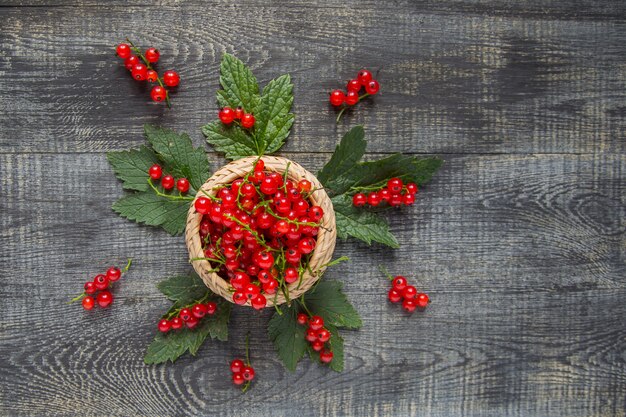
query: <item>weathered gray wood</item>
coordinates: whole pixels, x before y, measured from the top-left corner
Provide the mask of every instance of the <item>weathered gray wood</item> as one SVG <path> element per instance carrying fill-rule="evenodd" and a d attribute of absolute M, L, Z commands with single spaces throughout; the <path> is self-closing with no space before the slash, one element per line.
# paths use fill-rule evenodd
<path fill-rule="evenodd" d="M 265 1 L 159 2 L 159 7 L 138 2 L 11 0 L 1 4 L 35 7 L 0 7 L 0 270 L 0 415 L 171 416 L 463 416 L 626 416 L 626 183 L 625 106 L 626 3 L 585 1 L 413 1 L 337 0 L 322 3 Z M 219 58 L 228 50 L 250 63 L 262 83 L 285 71 L 294 78 L 296 123 L 284 153 L 314 171 L 322 166 L 342 134 L 355 123 L 365 123 L 371 158 L 391 151 L 443 154 L 446 164 L 412 207 L 390 215 L 391 227 L 403 246 L 398 250 L 341 241 L 335 254 L 352 258 L 327 273 L 340 280 L 365 320 L 363 330 L 346 333 L 346 371 L 339 375 L 304 360 L 293 375 L 282 368 L 264 332 L 269 314 L 237 310 L 232 318 L 230 343 L 207 343 L 194 358 L 186 357 L 171 366 L 144 366 L 142 356 L 155 331 L 155 321 L 168 304 L 154 286 L 161 278 L 189 271 L 183 239 L 118 218 L 109 207 L 123 193 L 106 162 L 104 152 L 142 143 L 141 124 L 151 122 L 190 132 L 197 145 L 203 143 L 198 127 L 215 116 Z M 148 103 L 147 94 L 118 66 L 110 47 L 126 35 L 162 49 L 164 63 L 180 70 L 184 80 L 171 111 Z M 379 69 L 384 94 L 360 107 L 336 128 L 324 94 L 363 66 Z M 135 259 L 133 270 L 121 283 L 111 310 L 86 313 L 78 306 L 65 304 L 86 279 L 129 256 Z M 434 300 L 428 311 L 408 317 L 385 300 L 388 283 L 376 269 L 379 264 L 411 276 Z M 243 341 L 248 330 L 258 378 L 245 396 L 229 382 L 228 360 L 243 354 Z M 210 152 L 213 170 L 224 161 Z"/>

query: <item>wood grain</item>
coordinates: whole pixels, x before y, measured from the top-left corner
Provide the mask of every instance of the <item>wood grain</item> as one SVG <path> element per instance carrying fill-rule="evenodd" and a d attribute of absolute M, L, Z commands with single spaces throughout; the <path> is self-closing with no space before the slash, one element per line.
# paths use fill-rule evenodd
<path fill-rule="evenodd" d="M 302 1 L 181 2 L 8 0 L 0 6 L 0 280 L 0 415 L 7 416 L 354 416 L 426 416 L 551 417 L 626 416 L 626 186 L 625 103 L 626 2 L 532 0 L 414 1 L 334 0 L 318 4 Z M 389 213 L 390 225 L 402 245 L 398 251 L 341 240 L 335 254 L 352 258 L 329 271 L 327 277 L 339 279 L 364 318 L 363 330 L 346 333 L 346 371 L 339 375 L 304 360 L 293 375 L 280 365 L 265 332 L 270 313 L 237 309 L 231 320 L 231 342 L 205 344 L 197 355 L 165 366 L 145 366 L 141 360 L 159 316 L 169 305 L 154 285 L 163 278 L 190 271 L 183 239 L 117 218 L 109 206 L 123 194 L 103 153 L 142 144 L 142 123 L 155 123 L 189 132 L 197 146 L 204 143 L 198 127 L 215 117 L 219 58 L 230 51 L 249 63 L 262 82 L 289 71 L 294 79 L 296 124 L 282 154 L 315 173 L 327 160 L 342 134 L 357 122 L 365 125 L 370 159 L 394 151 L 442 155 L 446 162 L 431 184 L 421 191 L 414 207 Z M 184 79 L 171 110 L 150 103 L 143 87 L 133 82 L 112 55 L 112 46 L 126 35 L 162 50 L 164 64 L 180 70 Z M 363 66 L 379 70 L 383 94 L 357 108 L 336 127 L 325 97 L 328 90 L 338 87 Z M 133 256 L 133 269 L 122 281 L 111 309 L 88 313 L 65 303 L 93 274 Z M 434 299 L 427 312 L 407 316 L 384 298 L 389 284 L 376 269 L 379 264 L 408 275 Z M 244 395 L 229 382 L 228 361 L 242 354 L 246 332 L 251 331 L 251 351 L 258 378 Z M 225 162 L 217 155 L 208 153 L 213 171 Z"/>

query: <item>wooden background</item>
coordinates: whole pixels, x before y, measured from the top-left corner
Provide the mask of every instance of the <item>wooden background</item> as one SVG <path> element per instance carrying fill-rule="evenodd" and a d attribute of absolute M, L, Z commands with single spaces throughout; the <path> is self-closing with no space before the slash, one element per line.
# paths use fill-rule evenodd
<path fill-rule="evenodd" d="M 408 416 L 626 416 L 626 1 L 476 0 L 396 1 L 346 0 L 278 2 L 269 0 L 159 1 L 0 0 L 0 278 L 0 414 L 8 416 Z M 145 366 L 141 358 L 155 331 L 156 318 L 169 306 L 154 284 L 165 277 L 189 271 L 183 239 L 118 218 L 109 207 L 123 193 L 105 159 L 105 152 L 141 145 L 143 123 L 154 123 L 190 133 L 196 145 L 204 143 L 198 127 L 217 116 L 218 63 L 223 52 L 233 53 L 250 64 L 262 83 L 288 71 L 294 80 L 296 124 L 282 153 L 314 171 L 322 167 L 342 135 L 354 124 L 365 124 L 371 156 L 394 152 L 443 156 L 445 165 L 414 206 L 390 217 L 392 228 L 403 246 L 398 251 L 351 241 L 339 243 L 336 254 L 352 258 L 328 275 L 344 281 L 346 291 L 364 318 L 364 329 L 346 333 L 346 371 L 340 375 L 304 360 L 293 375 L 280 365 L 265 332 L 268 315 L 238 309 L 231 320 L 231 342 L 205 344 L 196 358 L 186 357 L 171 366 Z M 150 102 L 146 88 L 132 81 L 113 53 L 115 44 L 128 36 L 143 47 L 155 46 L 162 50 L 162 69 L 179 69 L 183 82 L 170 110 Z M 133 256 L 135 265 L 118 290 L 113 308 L 88 313 L 65 303 L 93 274 Z M 380 70 L 381 95 L 346 116 L 337 127 L 325 95 L 363 67 Z M 408 316 L 386 301 L 387 281 L 376 269 L 378 264 L 411 276 L 434 300 L 427 312 Z M 245 334 L 250 330 L 257 380 L 246 395 L 232 386 L 227 363 L 242 354 Z M 215 153 L 208 153 L 214 170 L 224 162 Z"/>

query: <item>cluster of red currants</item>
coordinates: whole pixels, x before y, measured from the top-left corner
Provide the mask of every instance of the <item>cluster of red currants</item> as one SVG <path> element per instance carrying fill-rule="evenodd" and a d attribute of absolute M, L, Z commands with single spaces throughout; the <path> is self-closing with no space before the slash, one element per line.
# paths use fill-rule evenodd
<path fill-rule="evenodd" d="M 117 46 L 116 51 L 117 55 L 124 60 L 125 67 L 130 71 L 133 78 L 138 81 L 147 81 L 153 83 L 159 83 L 153 87 L 150 94 L 152 99 L 157 102 L 165 101 L 169 103 L 169 92 L 166 87 L 177 87 L 180 82 L 180 77 L 177 72 L 171 70 L 165 71 L 161 78 L 152 65 L 157 63 L 160 57 L 160 53 L 157 49 L 152 47 L 147 49 L 144 53 L 131 42 L 127 39 L 127 43 L 122 43 Z"/>
<path fill-rule="evenodd" d="M 248 380 L 248 382 L 253 380 L 255 376 L 255 372 L 253 367 L 249 363 L 247 364 L 241 359 L 234 359 L 230 365 L 230 369 L 232 373 L 232 380 L 235 385 L 241 385 Z"/>
<path fill-rule="evenodd" d="M 315 248 L 319 225 L 324 213 L 322 207 L 310 204 L 311 182 L 305 179 L 295 182 L 276 172 L 266 172 L 263 160 L 258 160 L 253 171 L 216 191 L 216 196 L 209 195 L 197 197 L 194 204 L 195 210 L 202 215 L 199 232 L 203 245 L 205 259 L 218 266 L 219 275 L 230 280 L 233 291 L 233 302 L 241 306 L 249 302 L 252 307 L 260 310 L 267 305 L 267 295 L 276 294 L 278 290 L 286 291 L 287 286 L 298 281 L 303 271 L 307 269 L 310 255 Z"/>
<path fill-rule="evenodd" d="M 156 181 L 161 180 L 161 185 L 165 190 L 169 190 L 173 189 L 175 184 L 178 190 L 182 193 L 187 193 L 190 187 L 188 179 L 183 177 L 176 180 L 173 176 L 169 174 L 162 176 L 163 172 L 162 168 L 159 164 L 155 164 L 149 168 L 149 175 L 152 180 Z"/>
<path fill-rule="evenodd" d="M 357 74 L 357 78 L 350 80 L 347 85 L 347 92 L 345 93 L 341 90 L 338 89 L 331 91 L 329 99 L 331 105 L 336 107 L 344 105 L 351 106 L 355 105 L 362 99 L 368 96 L 377 94 L 380 88 L 379 83 L 374 79 L 372 74 L 370 71 L 363 69 Z M 360 92 L 364 87 L 366 94 L 362 96 L 358 96 Z"/>
<path fill-rule="evenodd" d="M 412 205 L 415 201 L 415 196 L 418 191 L 418 186 L 414 183 L 409 183 L 405 185 L 400 178 L 392 178 L 387 183 L 386 187 L 383 187 L 377 190 L 372 191 L 367 194 L 361 193 L 354 194 L 353 199 L 353 206 L 360 207 L 367 205 L 374 207 L 378 206 L 384 202 L 393 207 L 404 205 Z"/>
<path fill-rule="evenodd" d="M 84 292 L 70 301 L 70 303 L 81 300 L 83 308 L 86 310 L 91 310 L 95 307 L 96 303 L 103 308 L 108 307 L 113 301 L 113 296 L 110 290 L 112 284 L 120 279 L 123 273 L 127 272 L 130 267 L 131 262 L 130 258 L 127 265 L 122 271 L 116 267 L 111 267 L 103 274 L 96 275 L 93 280 L 87 281 L 84 285 Z"/>
<path fill-rule="evenodd" d="M 230 125 L 234 122 L 238 121 L 243 128 L 250 129 L 255 125 L 255 118 L 253 114 L 249 113 L 245 113 L 242 107 L 237 107 L 235 110 L 229 107 L 225 107 L 219 110 L 218 116 L 221 122 L 226 125 Z"/>
<path fill-rule="evenodd" d="M 158 324 L 158 328 L 160 332 L 166 333 L 172 330 L 177 330 L 183 327 L 183 325 L 192 330 L 199 322 L 203 318 L 207 315 L 211 316 L 215 314 L 217 310 L 217 304 L 214 302 L 210 302 L 202 303 L 200 302 L 180 309 L 173 312 L 166 318 L 161 319 Z"/>
<path fill-rule="evenodd" d="M 334 354 L 329 348 L 326 348 L 326 343 L 330 341 L 332 335 L 331 335 L 330 331 L 324 328 L 324 321 L 322 317 L 314 315 L 310 317 L 304 313 L 299 313 L 297 317 L 297 322 L 301 325 L 309 325 L 305 333 L 305 339 L 310 343 L 311 347 L 314 351 L 319 352 L 319 358 L 321 362 L 328 363 L 332 361 Z"/>
<path fill-rule="evenodd" d="M 397 276 L 392 279 L 392 287 L 389 291 L 388 298 L 391 302 L 396 303 L 402 301 L 402 308 L 406 311 L 411 313 L 418 308 L 425 309 L 430 301 L 429 296 L 425 293 L 418 293 L 416 287 L 409 285 L 407 279 L 402 276 Z"/>

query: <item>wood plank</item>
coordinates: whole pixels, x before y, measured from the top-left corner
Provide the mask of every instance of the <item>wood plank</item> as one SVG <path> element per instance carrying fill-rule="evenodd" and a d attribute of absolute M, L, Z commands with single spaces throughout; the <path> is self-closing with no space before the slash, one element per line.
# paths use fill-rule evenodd
<path fill-rule="evenodd" d="M 250 64 L 263 83 L 280 73 L 291 72 L 295 85 L 296 124 L 286 152 L 330 152 L 348 127 L 361 122 L 367 126 L 371 152 L 459 153 L 626 153 L 624 135 L 626 124 L 626 74 L 621 69 L 626 42 L 626 27 L 618 18 L 625 5 L 614 2 L 596 5 L 591 12 L 614 18 L 585 20 L 586 13 L 567 16 L 569 8 L 583 10 L 590 2 L 548 3 L 544 19 L 533 19 L 524 14 L 505 16 L 465 13 L 465 8 L 503 10 L 505 2 L 476 2 L 459 4 L 460 13 L 449 2 L 440 12 L 401 1 L 395 10 L 368 3 L 356 13 L 352 7 L 301 8 L 281 6 L 276 3 L 246 7 L 206 7 L 195 3 L 154 7 L 121 7 L 1 8 L 0 62 L 0 152 L 90 152 L 124 148 L 141 142 L 141 124 L 156 123 L 189 132 L 200 141 L 199 126 L 216 117 L 217 109 L 214 97 L 218 82 L 218 64 L 223 52 L 233 52 Z M 113 45 L 128 34 L 140 44 L 157 46 L 163 51 L 163 65 L 181 70 L 183 81 L 171 111 L 151 103 L 143 86 L 134 83 L 112 55 Z M 336 128 L 333 121 L 335 111 L 327 105 L 326 93 L 348 79 L 363 65 L 381 72 L 382 94 L 371 103 L 363 103 Z M 532 15 L 541 11 L 540 2 L 522 2 L 519 7 Z"/>
<path fill-rule="evenodd" d="M 293 375 L 282 369 L 264 332 L 269 314 L 238 310 L 231 320 L 231 342 L 205 345 L 196 358 L 186 358 L 169 366 L 144 366 L 142 353 L 155 331 L 154 321 L 168 305 L 153 285 L 165 276 L 188 271 L 182 237 L 168 237 L 162 232 L 125 221 L 109 211 L 110 204 L 122 193 L 101 153 L 0 155 L 4 175 L 0 177 L 0 235 L 5 246 L 0 254 L 0 295 L 5 313 L 0 320 L 0 380 L 12 393 L 1 401 L 6 415 L 216 415 L 231 416 L 282 415 L 323 416 L 363 415 L 398 416 L 414 415 L 547 416 L 623 416 L 626 408 L 626 328 L 620 319 L 626 312 L 625 214 L 626 210 L 625 155 L 450 155 L 431 185 L 420 192 L 416 206 L 391 216 L 392 228 L 403 245 L 397 252 L 343 241 L 335 253 L 352 257 L 327 274 L 344 282 L 346 291 L 364 317 L 364 329 L 346 333 L 347 371 L 338 375 L 305 361 Z M 63 304 L 82 282 L 109 264 L 128 256 L 136 257 L 135 268 L 121 283 L 114 306 L 107 311 L 83 312 L 79 306 Z M 375 267 L 385 263 L 394 273 L 405 272 L 434 298 L 427 312 L 407 317 L 384 300 L 388 284 Z M 228 360 L 241 355 L 246 331 L 251 331 L 252 353 L 259 379 L 245 396 L 229 383 Z M 287 154 L 312 170 L 320 168 L 329 155 Z M 213 166 L 220 160 L 210 155 Z"/>

